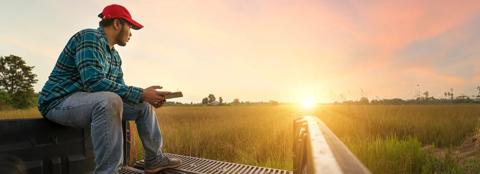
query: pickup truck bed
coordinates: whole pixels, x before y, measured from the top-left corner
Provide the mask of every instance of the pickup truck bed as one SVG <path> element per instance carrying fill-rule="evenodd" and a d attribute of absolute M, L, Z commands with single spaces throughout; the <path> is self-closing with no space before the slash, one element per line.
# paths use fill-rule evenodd
<path fill-rule="evenodd" d="M 92 171 L 94 168 L 94 157 L 93 155 L 90 134 L 88 130 L 63 126 L 41 118 L 39 119 L 27 119 L 5 120 L 0 121 L 0 154 L 14 156 L 20 158 L 23 162 L 29 173 L 34 174 L 58 174 L 63 173 L 76 174 L 85 173 L 85 171 Z"/>

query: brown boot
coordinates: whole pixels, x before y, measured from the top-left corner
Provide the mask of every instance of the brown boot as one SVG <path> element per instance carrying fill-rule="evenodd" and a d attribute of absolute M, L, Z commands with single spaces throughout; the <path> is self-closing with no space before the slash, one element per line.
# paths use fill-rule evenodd
<path fill-rule="evenodd" d="M 152 164 L 145 163 L 145 167 L 144 171 L 146 174 L 155 173 L 156 173 L 164 169 L 171 168 L 175 168 L 180 166 L 182 162 L 181 161 L 180 159 L 174 158 L 169 158 L 165 156 L 162 161 L 161 161 L 156 162 L 158 163 Z"/>

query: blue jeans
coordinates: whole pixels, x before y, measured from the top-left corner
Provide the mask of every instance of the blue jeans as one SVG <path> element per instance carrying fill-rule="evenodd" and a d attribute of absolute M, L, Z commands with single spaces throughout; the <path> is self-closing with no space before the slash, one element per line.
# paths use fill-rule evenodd
<path fill-rule="evenodd" d="M 140 138 L 143 144 L 145 155 L 145 162 L 154 163 L 164 158 L 163 154 L 161 150 L 162 144 L 162 138 L 154 107 L 148 103 L 144 102 L 137 104 L 123 102 L 120 96 L 112 92 L 76 92 L 68 97 L 56 107 L 52 109 L 47 113 L 46 118 L 57 123 L 68 126 L 85 128 L 90 127 L 96 166 L 95 173 L 102 174 L 108 174 L 117 173 L 123 162 L 123 147 L 122 120 L 135 120 Z"/>

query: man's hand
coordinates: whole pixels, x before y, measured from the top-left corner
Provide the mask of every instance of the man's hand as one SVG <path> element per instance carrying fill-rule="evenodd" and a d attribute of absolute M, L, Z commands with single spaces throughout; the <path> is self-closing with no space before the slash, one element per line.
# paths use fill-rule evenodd
<path fill-rule="evenodd" d="M 163 106 L 164 103 L 166 103 L 165 95 L 167 95 L 171 93 L 170 91 L 160 91 L 156 90 L 159 95 L 162 96 L 163 100 L 159 101 L 158 101 L 152 105 L 156 108 L 160 108 L 159 107 Z"/>
<path fill-rule="evenodd" d="M 163 106 L 166 101 L 167 100 L 165 100 L 158 102 L 153 104 L 153 105 L 155 108 L 159 108 L 159 107 Z"/>
<path fill-rule="evenodd" d="M 159 91 L 156 89 L 162 89 L 162 87 L 160 86 L 151 86 L 145 89 L 144 88 L 143 97 L 144 101 L 149 103 L 155 107 L 156 108 L 160 107 L 164 104 L 166 100 L 165 100 L 164 96 L 171 93 L 172 92 L 166 91 Z"/>

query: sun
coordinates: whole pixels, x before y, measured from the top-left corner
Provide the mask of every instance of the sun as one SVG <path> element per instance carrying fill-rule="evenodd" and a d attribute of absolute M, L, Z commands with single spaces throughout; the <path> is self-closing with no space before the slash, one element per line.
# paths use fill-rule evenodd
<path fill-rule="evenodd" d="M 292 98 L 296 106 L 300 111 L 305 112 L 312 112 L 318 106 L 320 102 L 323 102 L 323 96 L 320 94 L 321 88 L 317 87 L 316 88 L 312 87 L 304 86 L 303 87 L 299 87 L 294 89 L 292 89 L 292 94 L 296 94 Z"/>
<path fill-rule="evenodd" d="M 317 102 L 315 98 L 316 97 L 310 96 L 306 96 L 301 99 L 300 104 L 303 109 L 307 109 L 309 110 L 315 108 L 317 104 Z"/>

